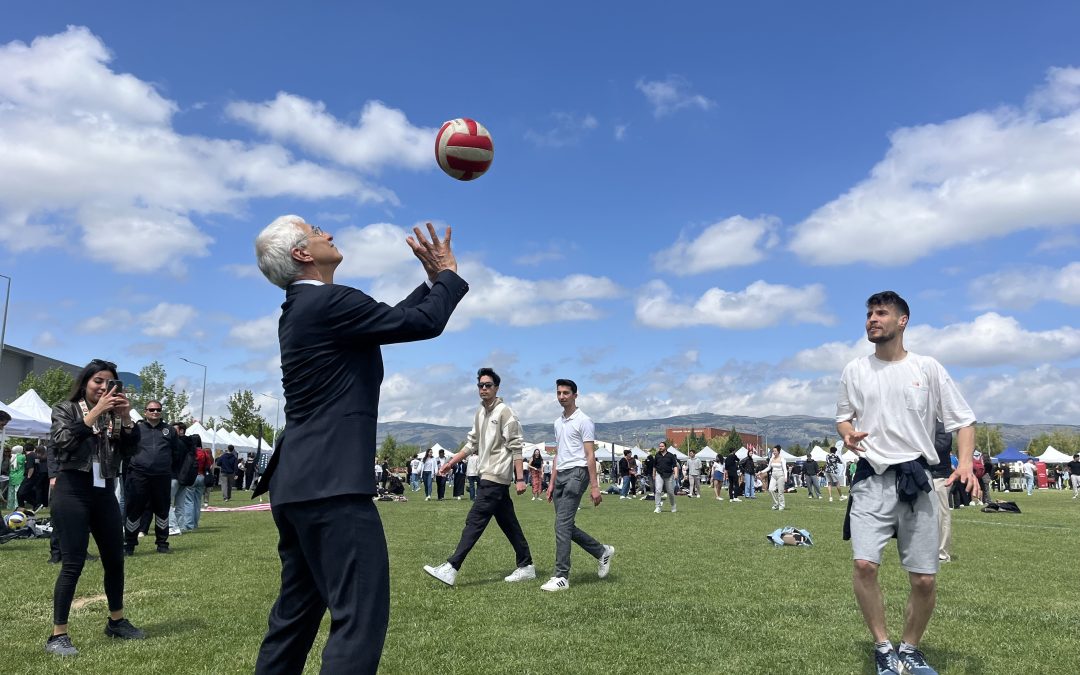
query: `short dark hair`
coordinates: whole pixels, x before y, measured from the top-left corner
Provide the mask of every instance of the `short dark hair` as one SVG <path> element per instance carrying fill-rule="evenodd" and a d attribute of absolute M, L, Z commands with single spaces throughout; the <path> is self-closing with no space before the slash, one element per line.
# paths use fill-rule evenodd
<path fill-rule="evenodd" d="M 573 380 L 561 378 L 556 380 L 556 387 L 568 387 L 572 393 L 577 394 L 578 392 L 578 388 L 576 384 Z"/>
<path fill-rule="evenodd" d="M 903 298 L 896 293 L 890 290 L 876 293 L 870 296 L 866 302 L 866 306 L 868 309 L 875 306 L 887 306 L 891 305 L 899 310 L 902 316 L 910 316 L 910 312 L 908 304 Z"/>
<path fill-rule="evenodd" d="M 628 456 L 632 455 L 632 451 L 629 449 L 625 449 L 623 453 L 625 455 L 623 456 Z"/>
<path fill-rule="evenodd" d="M 0 423 L 10 422 L 12 418 L 10 414 L 5 411 L 0 410 Z"/>
<path fill-rule="evenodd" d="M 186 431 L 188 427 L 185 423 L 181 422 L 175 422 L 173 426 L 183 430 Z"/>
<path fill-rule="evenodd" d="M 481 377 L 486 376 L 491 378 L 496 387 L 499 387 L 501 383 L 501 378 L 491 367 L 482 367 L 477 372 L 477 381 L 479 382 Z"/>
<path fill-rule="evenodd" d="M 118 371 L 115 363 L 98 359 L 94 359 L 86 365 L 74 381 L 73 388 L 68 398 L 69 402 L 77 402 L 85 397 L 86 386 L 90 378 L 102 371 L 109 371 L 116 377 Z"/>

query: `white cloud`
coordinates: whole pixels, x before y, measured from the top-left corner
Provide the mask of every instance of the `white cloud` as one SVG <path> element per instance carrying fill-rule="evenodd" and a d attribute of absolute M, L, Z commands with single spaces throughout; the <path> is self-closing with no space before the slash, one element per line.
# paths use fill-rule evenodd
<path fill-rule="evenodd" d="M 1023 424 L 1075 424 L 1080 415 L 1080 369 L 1063 369 L 1046 363 L 1037 367 L 1012 373 L 992 375 L 979 375 L 964 379 L 960 384 L 960 388 L 980 421 L 988 421 Z"/>
<path fill-rule="evenodd" d="M 751 330 L 786 323 L 815 323 L 829 325 L 834 322 L 832 316 L 824 309 L 825 293 L 823 286 L 814 284 L 800 288 L 755 281 L 742 291 L 728 291 L 713 287 L 692 303 L 675 298 L 672 289 L 663 281 L 653 280 L 641 291 L 636 302 L 636 318 L 644 325 L 655 328 L 675 328 L 691 326 L 715 326 L 721 328 Z"/>
<path fill-rule="evenodd" d="M 521 255 L 514 259 L 514 263 L 523 266 L 540 266 L 546 263 L 559 261 L 565 258 L 564 247 L 558 247 L 553 245 L 548 248 Z"/>
<path fill-rule="evenodd" d="M 133 324 L 134 319 L 131 313 L 125 309 L 109 309 L 97 315 L 85 319 L 76 324 L 76 332 L 86 334 L 124 331 Z"/>
<path fill-rule="evenodd" d="M 652 107 L 654 116 L 659 118 L 686 108 L 698 108 L 705 111 L 716 104 L 705 96 L 691 92 L 691 83 L 683 77 L 678 75 L 670 75 L 665 80 L 649 81 L 641 79 L 635 84 L 635 88 L 642 92 Z"/>
<path fill-rule="evenodd" d="M 224 270 L 237 278 L 262 278 L 263 276 L 261 272 L 255 264 L 229 264 L 222 267 Z"/>
<path fill-rule="evenodd" d="M 528 129 L 525 134 L 525 138 L 539 147 L 557 148 L 575 144 L 581 141 L 586 134 L 596 129 L 600 125 L 594 116 L 587 114 L 583 116 L 574 113 L 560 112 L 552 112 L 551 116 L 554 126 L 541 130 Z"/>
<path fill-rule="evenodd" d="M 1022 366 L 1069 360 L 1080 356 L 1080 330 L 1069 326 L 1042 331 L 1026 331 L 1016 319 L 991 312 L 982 315 L 967 323 L 958 323 L 940 328 L 923 325 L 912 325 L 905 332 L 904 345 L 913 352 L 932 356 L 947 366 L 986 367 L 1011 365 Z M 800 370 L 839 373 L 851 359 L 871 353 L 874 346 L 863 338 L 850 343 L 835 342 L 799 352 L 786 364 Z"/>
<path fill-rule="evenodd" d="M 274 100 L 258 103 L 239 101 L 229 104 L 225 110 L 228 115 L 249 125 L 279 142 L 295 144 L 307 152 L 365 172 L 375 172 L 386 166 L 398 166 L 413 169 L 426 169 L 433 166 L 432 149 L 438 129 L 413 126 L 402 111 L 388 107 L 380 101 L 370 101 L 365 104 L 356 125 L 344 124 L 327 112 L 324 104 L 280 91 Z"/>
<path fill-rule="evenodd" d="M 613 132 L 615 140 L 620 141 L 625 140 L 630 124 L 618 124 L 614 126 Z"/>
<path fill-rule="evenodd" d="M 988 274 L 977 278 L 970 283 L 969 292 L 974 299 L 976 309 L 1026 309 L 1040 302 L 1051 301 L 1074 306 L 1080 305 L 1080 262 L 1074 262 L 1061 269 L 1053 269 L 1046 267 L 1030 267 Z"/>
<path fill-rule="evenodd" d="M 843 195 L 821 207 L 795 227 L 790 249 L 811 263 L 825 265 L 865 262 L 880 265 L 904 265 L 926 255 L 961 244 L 997 237 L 1028 229 L 1074 226 L 1080 219 L 1080 167 L 1075 160 L 1080 154 L 1080 69 L 1051 69 L 1047 85 L 1033 96 L 1026 109 L 1006 108 L 978 112 L 941 123 L 899 129 L 890 135 L 891 147 L 867 178 Z"/>
<path fill-rule="evenodd" d="M 70 247 L 125 272 L 144 273 L 163 269 L 179 275 L 187 258 L 208 255 L 212 240 L 193 223 L 194 214 L 240 214 L 248 200 L 260 197 L 291 196 L 307 199 L 348 198 L 360 202 L 395 202 L 393 194 L 352 174 L 293 159 L 287 151 L 276 145 L 214 139 L 178 133 L 171 124 L 179 106 L 161 96 L 152 84 L 109 68 L 112 57 L 104 43 L 86 28 L 70 27 L 64 33 L 36 38 L 30 45 L 15 41 L 0 46 L 0 145 L 6 154 L 0 172 L 0 242 L 14 252 L 51 247 Z"/>
<path fill-rule="evenodd" d="M 278 323 L 281 313 L 280 309 L 268 315 L 249 321 L 237 323 L 229 330 L 229 339 L 248 349 L 258 350 L 276 347 L 278 343 Z"/>
<path fill-rule="evenodd" d="M 657 270 L 682 276 L 695 274 L 723 268 L 756 264 L 765 258 L 765 251 L 778 243 L 777 230 L 780 222 L 774 217 L 762 217 L 750 219 L 740 216 L 734 216 L 708 226 L 693 240 L 682 234 L 672 246 L 653 255 L 654 266 Z"/>
<path fill-rule="evenodd" d="M 163 303 L 159 304 L 147 312 L 140 315 L 139 320 L 143 326 L 142 333 L 147 336 L 165 338 L 176 338 L 186 326 L 196 315 L 196 310 L 191 306 L 179 304 Z"/>
<path fill-rule="evenodd" d="M 55 347 L 60 344 L 56 337 L 49 331 L 43 331 L 35 337 L 33 341 L 35 346 L 40 349 L 46 349 Z"/>
<path fill-rule="evenodd" d="M 530 280 L 504 274 L 472 258 L 460 258 L 459 273 L 470 285 L 470 290 L 452 316 L 448 330 L 463 330 L 474 320 L 486 320 L 497 324 L 524 327 L 564 321 L 592 320 L 602 316 L 602 312 L 592 301 L 615 298 L 623 292 L 619 286 L 606 277 L 577 274 L 551 279 Z M 379 300 L 393 304 L 411 292 L 424 278 L 422 268 L 404 241 L 410 233 L 397 225 L 377 223 L 360 228 L 349 228 L 334 236 L 344 256 L 336 278 L 356 278 L 373 279 L 369 294 Z"/>

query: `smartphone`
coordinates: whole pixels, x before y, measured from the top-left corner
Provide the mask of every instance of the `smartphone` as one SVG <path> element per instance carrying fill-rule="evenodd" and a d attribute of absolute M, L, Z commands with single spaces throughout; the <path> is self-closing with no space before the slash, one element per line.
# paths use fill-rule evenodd
<path fill-rule="evenodd" d="M 112 391 L 115 386 L 115 393 L 123 393 L 123 382 L 118 379 L 111 379 L 107 381 L 107 387 L 106 391 Z"/>

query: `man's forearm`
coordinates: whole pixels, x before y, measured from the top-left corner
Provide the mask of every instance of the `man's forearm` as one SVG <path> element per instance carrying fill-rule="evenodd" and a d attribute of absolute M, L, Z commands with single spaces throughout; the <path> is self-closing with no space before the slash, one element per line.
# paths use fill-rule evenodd
<path fill-rule="evenodd" d="M 958 463 L 970 466 L 973 461 L 973 457 L 975 441 L 975 430 L 973 424 L 957 430 L 957 451 Z"/>

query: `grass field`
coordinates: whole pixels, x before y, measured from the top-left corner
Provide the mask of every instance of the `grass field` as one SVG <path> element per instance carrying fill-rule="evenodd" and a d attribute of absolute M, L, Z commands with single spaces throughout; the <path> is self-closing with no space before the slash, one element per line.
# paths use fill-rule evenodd
<path fill-rule="evenodd" d="M 871 673 L 868 636 L 850 591 L 850 547 L 840 536 L 844 502 L 810 501 L 802 493 L 788 496 L 788 510 L 771 512 L 767 495 L 752 502 L 678 499 L 679 513 L 655 515 L 650 504 L 607 496 L 600 508 L 579 511 L 578 525 L 617 550 L 609 578 L 597 580 L 595 561 L 575 547 L 569 591 L 545 594 L 538 587 L 551 573 L 554 557 L 553 510 L 546 504 L 518 497 L 517 510 L 537 564 L 538 581 L 507 585 L 501 578 L 513 568 L 513 552 L 493 522 L 462 568 L 456 588 L 448 588 L 423 573 L 422 565 L 442 563 L 457 543 L 469 501 L 380 503 L 391 555 L 392 610 L 381 673 Z M 138 643 L 109 640 L 102 633 L 106 615 L 100 564 L 86 565 L 71 620 L 72 638 L 82 654 L 60 661 L 41 650 L 51 624 L 51 595 L 58 568 L 49 564 L 46 540 L 21 540 L 0 546 L 0 622 L 6 633 L 0 649 L 0 673 L 250 673 L 278 585 L 275 530 L 269 512 L 204 514 L 200 531 L 173 539 L 174 555 L 160 556 L 144 545 L 127 563 L 126 613 L 150 638 Z M 1077 673 L 1080 669 L 1080 502 L 1060 491 L 1032 495 L 1010 493 L 1024 514 L 984 514 L 973 508 L 954 511 L 954 559 L 939 575 L 938 608 L 922 645 L 928 658 L 943 674 Z M 898 637 L 908 585 L 891 544 L 882 571 L 891 633 Z M 764 535 L 788 523 L 811 530 L 814 548 L 773 548 Z M 326 620 L 305 672 L 318 672 L 318 657 L 328 624 Z M 247 504 L 243 492 L 230 506 Z"/>

